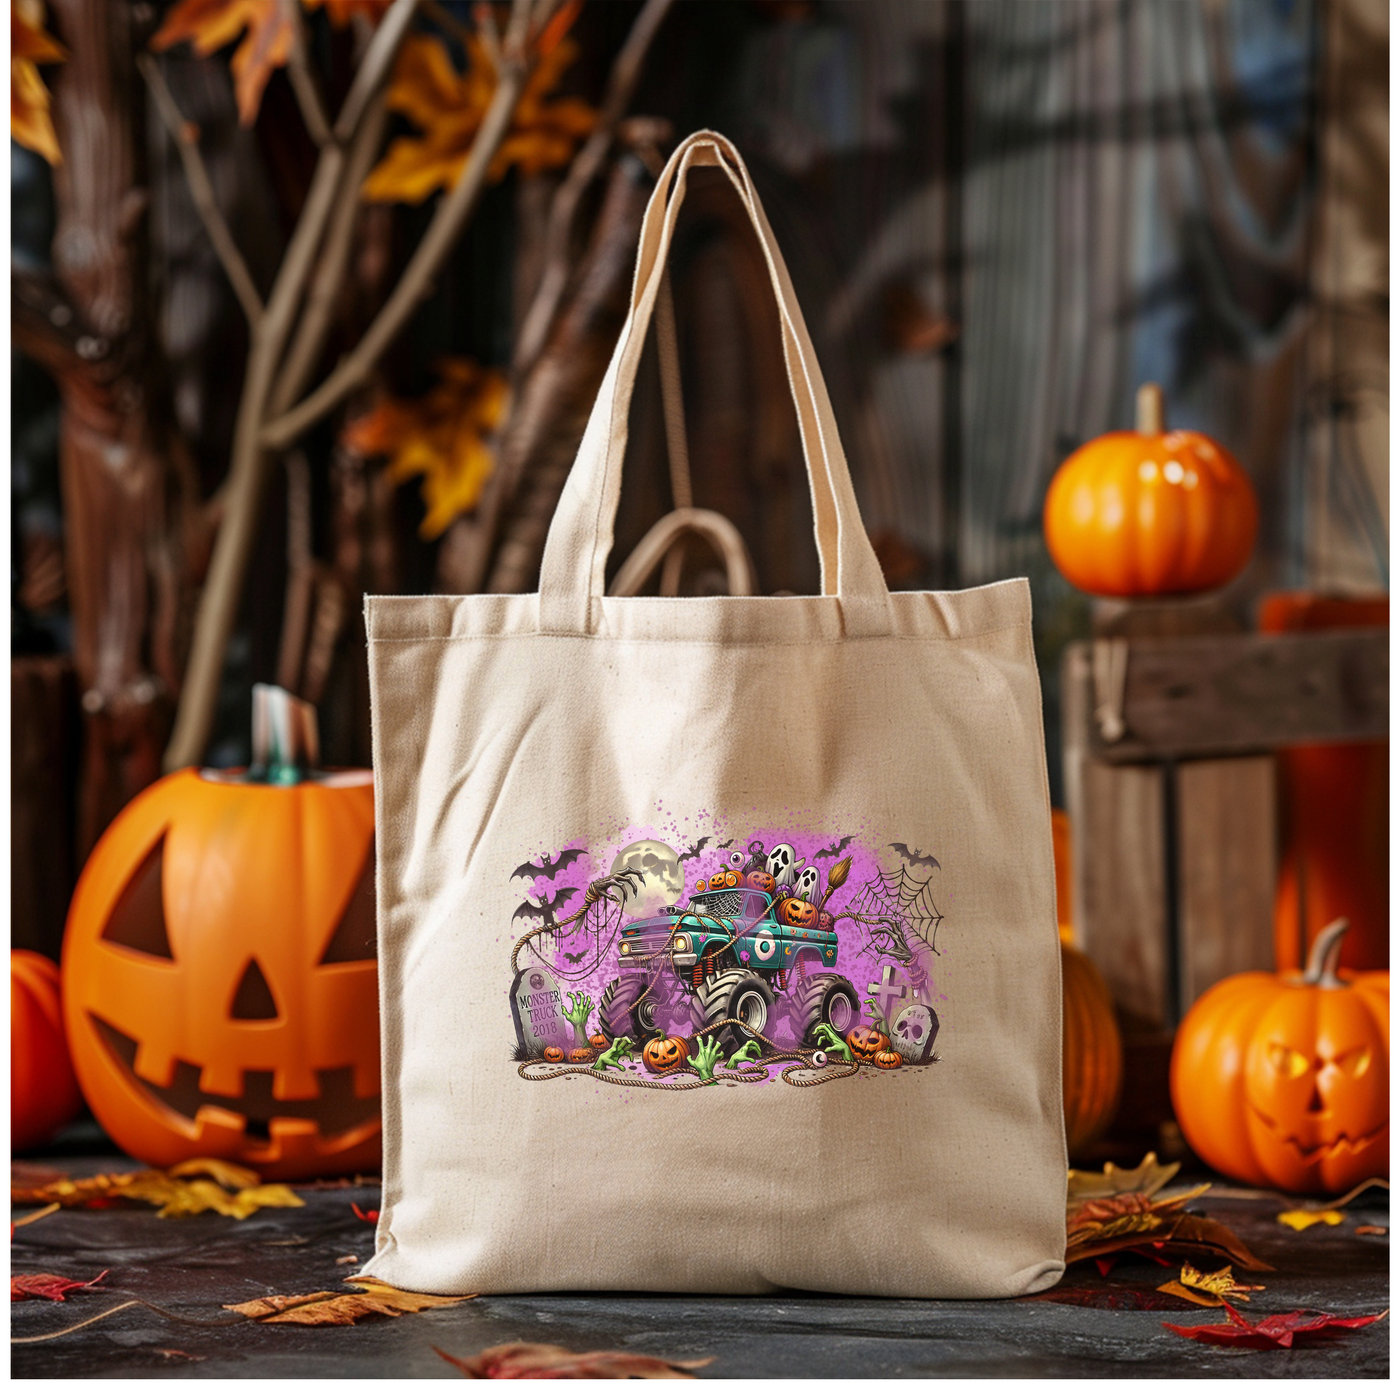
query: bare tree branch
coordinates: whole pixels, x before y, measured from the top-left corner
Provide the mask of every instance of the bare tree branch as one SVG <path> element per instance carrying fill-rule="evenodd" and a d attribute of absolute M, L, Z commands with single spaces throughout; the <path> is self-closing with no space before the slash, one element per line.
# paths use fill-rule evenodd
<path fill-rule="evenodd" d="M 288 57 L 288 74 L 308 132 L 319 148 L 334 140 L 325 112 L 316 80 L 307 60 L 305 34 L 299 0 L 278 0 L 292 32 L 291 48 Z"/>
<path fill-rule="evenodd" d="M 194 204 L 250 326 L 256 327 L 264 313 L 262 300 L 241 253 L 218 206 L 210 179 L 198 146 L 198 128 L 182 116 L 157 61 L 149 54 L 139 53 L 135 61 L 153 97 L 157 110 L 179 153 Z"/>
<path fill-rule="evenodd" d="M 374 32 L 362 61 L 356 72 L 335 125 L 333 134 L 336 142 L 343 145 L 353 137 L 370 103 L 383 86 L 418 6 L 419 0 L 396 0 Z"/>
<path fill-rule="evenodd" d="M 567 283 L 570 269 L 569 244 L 573 222 L 581 197 L 600 170 L 637 85 L 649 47 L 671 7 L 674 0 L 647 0 L 614 62 L 598 123 L 580 150 L 554 196 L 544 240 L 543 273 L 522 325 L 514 357 L 513 374 L 518 380 L 537 359 L 546 342 Z"/>

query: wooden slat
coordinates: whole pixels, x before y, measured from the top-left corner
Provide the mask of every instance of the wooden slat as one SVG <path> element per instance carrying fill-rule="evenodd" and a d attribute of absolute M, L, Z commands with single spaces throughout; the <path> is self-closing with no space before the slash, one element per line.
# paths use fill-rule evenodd
<path fill-rule="evenodd" d="M 1088 731 L 1092 757 L 1113 763 L 1265 752 L 1291 744 L 1377 739 L 1389 736 L 1388 628 L 1290 634 L 1201 637 L 1108 643 L 1129 648 L 1121 711 L 1127 732 L 1115 743 L 1106 743 L 1096 724 Z"/>
<path fill-rule="evenodd" d="M 1182 1004 L 1185 1009 L 1216 981 L 1239 972 L 1274 968 L 1273 913 L 1277 874 L 1276 807 L 1274 760 L 1270 756 L 1184 762 L 1177 768 L 1177 833 Z"/>

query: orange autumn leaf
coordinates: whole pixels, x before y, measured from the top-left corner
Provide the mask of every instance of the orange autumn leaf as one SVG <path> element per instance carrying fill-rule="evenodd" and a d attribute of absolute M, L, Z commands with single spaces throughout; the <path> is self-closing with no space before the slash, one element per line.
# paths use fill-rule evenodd
<path fill-rule="evenodd" d="M 1158 1287 L 1158 1292 L 1180 1297 L 1201 1306 L 1220 1307 L 1227 1301 L 1236 1302 L 1247 1301 L 1249 1292 L 1263 1291 L 1264 1285 L 1245 1284 L 1234 1279 L 1231 1264 L 1211 1273 L 1205 1273 L 1188 1263 L 1181 1266 L 1179 1278 Z"/>
<path fill-rule="evenodd" d="M 410 401 L 386 397 L 366 414 L 348 423 L 343 433 L 347 447 L 365 456 L 388 456 L 390 478 L 402 481 L 421 474 L 423 499 L 428 509 L 419 531 L 426 540 L 438 537 L 457 516 L 474 507 L 495 464 L 494 448 L 486 441 L 504 417 L 508 396 L 507 380 L 499 371 L 481 368 L 468 359 L 448 358 L 439 364 L 440 382 L 422 398 Z"/>
<path fill-rule="evenodd" d="M 50 95 L 38 70 L 39 65 L 63 62 L 68 53 L 44 28 L 44 10 L 41 0 L 12 0 L 11 29 L 11 98 L 12 138 L 19 144 L 41 155 L 52 165 L 61 164 L 61 154 L 50 114 Z"/>
<path fill-rule="evenodd" d="M 225 1304 L 225 1309 L 263 1323 L 288 1323 L 312 1326 L 336 1326 L 353 1325 L 362 1318 L 378 1315 L 394 1318 L 404 1314 L 454 1306 L 477 1295 L 433 1295 L 402 1291 L 367 1275 L 346 1280 L 362 1291 L 354 1293 L 319 1292 L 305 1295 L 273 1295 L 238 1304 Z"/>
<path fill-rule="evenodd" d="M 363 197 L 373 202 L 419 202 L 438 189 L 451 188 L 463 168 L 495 88 L 497 75 L 486 48 L 475 36 L 469 37 L 467 72 L 458 73 L 442 40 L 424 34 L 406 38 L 385 96 L 386 106 L 408 118 L 421 131 L 419 136 L 397 138 L 363 185 Z M 549 98 L 577 53 L 577 44 L 561 38 L 542 55 L 523 92 L 511 128 L 491 162 L 487 178 L 499 181 L 513 164 L 528 175 L 567 164 L 580 141 L 592 130 L 598 115 L 588 104 L 577 98 Z"/>
<path fill-rule="evenodd" d="M 246 127 L 255 120 L 265 87 L 274 69 L 287 63 L 295 31 L 279 0 L 178 0 L 151 41 L 151 47 L 159 52 L 189 40 L 198 54 L 205 57 L 239 39 L 231 61 L 240 121 Z"/>

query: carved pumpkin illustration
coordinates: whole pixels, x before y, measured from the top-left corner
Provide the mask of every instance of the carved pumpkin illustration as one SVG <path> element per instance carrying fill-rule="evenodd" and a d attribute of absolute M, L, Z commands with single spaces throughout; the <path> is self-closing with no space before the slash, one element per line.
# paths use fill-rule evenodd
<path fill-rule="evenodd" d="M 551 1063 L 560 1063 L 564 1061 L 565 1057 L 565 1052 L 562 1047 L 551 1045 L 547 1045 L 541 1050 L 542 1057 L 547 1061 Z"/>
<path fill-rule="evenodd" d="M 819 913 L 814 905 L 799 898 L 787 898 L 780 903 L 778 911 L 779 922 L 796 927 L 816 927 Z"/>
<path fill-rule="evenodd" d="M 569 1062 L 578 1064 L 591 1063 L 595 1057 L 595 1052 L 589 1047 L 575 1047 L 569 1051 L 567 1058 Z"/>
<path fill-rule="evenodd" d="M 683 1067 L 687 1061 L 690 1053 L 687 1041 L 682 1037 L 653 1038 L 644 1048 L 642 1057 L 645 1067 L 654 1074 L 666 1074 L 674 1072 Z"/>
<path fill-rule="evenodd" d="M 892 1049 L 885 1049 L 876 1052 L 872 1057 L 873 1063 L 878 1067 L 884 1069 L 896 1069 L 902 1066 L 902 1056 Z"/>
<path fill-rule="evenodd" d="M 1098 595 L 1126 596 L 1186 593 L 1220 587 L 1241 571 L 1253 550 L 1259 510 L 1250 480 L 1230 453 L 1200 432 L 1164 430 L 1161 390 L 1154 384 L 1139 389 L 1137 432 L 1110 432 L 1083 445 L 1062 464 L 1049 486 L 1044 507 L 1044 536 L 1055 565 L 1076 588 Z"/>
<path fill-rule="evenodd" d="M 720 878 L 724 887 L 731 888 L 737 887 L 740 882 L 740 877 L 737 871 L 731 870 L 726 870 Z"/>
<path fill-rule="evenodd" d="M 1178 1028 L 1171 1065 L 1171 1095 L 1178 1122 L 1191 1147 L 1211 1166 L 1241 1180 L 1298 1194 L 1333 1197 L 1371 1176 L 1389 1176 L 1389 972 L 1338 974 L 1337 964 L 1347 920 L 1338 918 L 1317 936 L 1303 974 L 1246 973 L 1223 979 L 1194 1004 Z"/>
<path fill-rule="evenodd" d="M 884 1034 L 872 1026 L 862 1024 L 853 1029 L 846 1037 L 847 1045 L 858 1060 L 869 1062 L 878 1053 L 889 1048 L 889 1040 Z"/>
<path fill-rule="evenodd" d="M 12 1150 L 24 1150 L 44 1144 L 80 1110 L 82 1102 L 66 1043 L 61 1008 L 59 969 L 50 959 L 29 950 L 12 949 L 11 1054 L 11 1116 Z"/>
<path fill-rule="evenodd" d="M 591 1047 L 598 1051 L 606 1050 L 611 1044 L 610 1039 L 605 1035 L 599 1032 L 588 1037 L 588 1042 Z"/>
<path fill-rule="evenodd" d="M 776 887 L 773 877 L 764 869 L 756 869 L 748 872 L 744 879 L 748 887 L 771 895 Z"/>
<path fill-rule="evenodd" d="M 314 754 L 299 765 L 295 737 L 313 732 L 285 693 L 255 687 L 255 767 L 246 775 L 184 769 L 157 782 L 130 803 L 103 834 L 82 872 L 69 912 L 62 959 L 65 1022 L 78 1078 L 93 1113 L 125 1152 L 160 1167 L 198 1156 L 242 1161 L 283 1178 L 375 1169 L 381 1158 L 372 784 L 369 772 L 307 776 Z"/>
<path fill-rule="evenodd" d="M 1097 969 L 1084 954 L 1061 942 L 1062 984 L 1063 1093 L 1067 1150 L 1072 1159 L 1099 1139 L 1106 1131 L 1117 1109 L 1123 1078 L 1122 1042 L 1109 989 Z"/>

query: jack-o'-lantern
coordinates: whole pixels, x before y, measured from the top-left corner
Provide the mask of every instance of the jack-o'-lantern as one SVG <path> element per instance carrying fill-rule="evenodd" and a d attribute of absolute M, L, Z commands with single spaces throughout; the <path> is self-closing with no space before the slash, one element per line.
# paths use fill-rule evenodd
<path fill-rule="evenodd" d="M 873 1063 L 878 1067 L 884 1069 L 895 1069 L 901 1067 L 903 1062 L 900 1053 L 891 1049 L 876 1051 L 872 1058 Z"/>
<path fill-rule="evenodd" d="M 589 1047 L 575 1047 L 569 1051 L 567 1058 L 570 1063 L 582 1064 L 591 1063 L 595 1057 L 595 1052 Z"/>
<path fill-rule="evenodd" d="M 687 1061 L 690 1053 L 688 1043 L 684 1038 L 672 1036 L 652 1039 L 644 1047 L 642 1057 L 645 1067 L 654 1074 L 669 1074 L 681 1069 Z"/>
<path fill-rule="evenodd" d="M 65 1037 L 61 1007 L 59 969 L 50 959 L 30 950 L 12 949 L 11 1054 L 11 1113 L 12 1151 L 23 1151 L 45 1143 L 78 1112 L 82 1104 Z"/>
<path fill-rule="evenodd" d="M 1177 1120 L 1192 1149 L 1211 1166 L 1238 1179 L 1296 1194 L 1327 1197 L 1340 1194 L 1369 1177 L 1389 1175 L 1389 972 L 1339 973 L 1337 965 L 1347 920 L 1338 918 L 1317 936 L 1303 974 L 1242 973 L 1217 983 L 1193 1005 L 1177 1031 L 1171 1066 L 1171 1094 Z"/>
<path fill-rule="evenodd" d="M 740 882 L 740 877 L 737 871 L 731 870 L 723 871 L 722 882 L 724 887 L 729 888 L 734 888 L 738 886 Z"/>
<path fill-rule="evenodd" d="M 846 1037 L 847 1045 L 857 1060 L 868 1062 L 873 1061 L 875 1055 L 889 1048 L 889 1041 L 887 1036 L 874 1027 L 862 1024 L 854 1028 Z"/>
<path fill-rule="evenodd" d="M 255 686 L 254 765 L 245 774 L 184 769 L 153 784 L 122 811 L 97 843 L 82 873 L 69 912 L 62 959 L 65 1024 L 78 1078 L 91 1110 L 124 1152 L 161 1167 L 197 1156 L 241 1161 L 282 1179 L 376 1169 L 381 1152 L 372 783 L 369 772 L 315 773 L 314 712 L 274 688 Z"/>
<path fill-rule="evenodd" d="M 782 900 L 779 906 L 778 917 L 780 922 L 789 926 L 809 928 L 817 926 L 818 912 L 815 905 L 795 897 Z"/>
<path fill-rule="evenodd" d="M 748 887 L 765 893 L 772 894 L 776 887 L 773 877 L 766 870 L 754 870 L 748 872 L 744 879 Z"/>
<path fill-rule="evenodd" d="M 551 1063 L 562 1063 L 565 1059 L 565 1052 L 563 1048 L 555 1045 L 548 1045 L 543 1047 L 541 1054 L 543 1059 Z"/>
<path fill-rule="evenodd" d="M 607 1049 L 611 1043 L 610 1039 L 605 1035 L 600 1032 L 596 1032 L 588 1037 L 589 1044 L 594 1050 L 599 1051 Z"/>
<path fill-rule="evenodd" d="M 1122 596 L 1186 593 L 1220 587 L 1238 574 L 1250 558 L 1257 530 L 1258 506 L 1250 480 L 1230 453 L 1200 432 L 1164 429 L 1161 390 L 1154 384 L 1139 390 L 1137 432 L 1110 432 L 1083 445 L 1060 466 L 1047 491 L 1044 512 L 1044 536 L 1053 561 L 1071 584 L 1091 594 Z"/>

